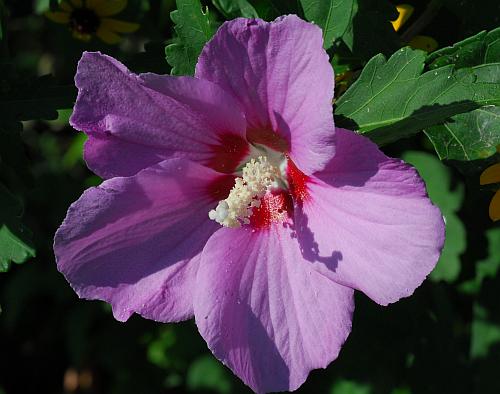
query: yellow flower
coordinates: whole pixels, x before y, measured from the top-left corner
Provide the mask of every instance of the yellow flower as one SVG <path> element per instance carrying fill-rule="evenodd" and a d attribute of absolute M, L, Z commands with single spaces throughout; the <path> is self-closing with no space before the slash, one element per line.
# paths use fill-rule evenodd
<path fill-rule="evenodd" d="M 484 170 L 480 177 L 480 185 L 486 185 L 496 183 L 500 183 L 500 162 L 491 166 Z M 496 221 L 500 220 L 500 189 L 496 191 L 496 192 L 493 198 L 490 203 L 489 210 L 489 215 L 492 221 Z M 500 144 L 497 148 L 497 150 L 500 154 Z"/>
<path fill-rule="evenodd" d="M 431 52 L 437 49 L 438 45 L 437 41 L 433 38 L 429 36 L 418 35 L 411 39 L 408 43 L 408 44 L 411 48 L 415 49 L 419 49 L 423 50 L 427 52 Z"/>
<path fill-rule="evenodd" d="M 410 40 L 407 45 L 414 49 L 419 49 L 423 50 L 427 52 L 431 52 L 438 48 L 438 42 L 433 38 L 428 36 L 418 35 Z M 414 6 L 407 4 L 401 4 L 396 6 L 397 10 L 399 14 L 397 19 L 391 22 L 395 31 L 399 31 L 402 27 L 412 15 L 414 11 Z"/>
<path fill-rule="evenodd" d="M 397 32 L 405 23 L 410 17 L 413 13 L 414 9 L 414 7 L 408 4 L 401 4 L 396 6 L 397 10 L 399 14 L 397 19 L 391 22 L 395 31 Z"/>
<path fill-rule="evenodd" d="M 116 44 L 121 40 L 121 36 L 116 33 L 130 33 L 135 31 L 139 28 L 139 24 L 121 21 L 107 17 L 117 14 L 123 10 L 127 4 L 127 0 L 70 0 L 70 2 L 66 1 L 62 1 L 59 5 L 60 11 L 49 11 L 45 13 L 46 17 L 55 22 L 68 25 L 75 38 L 85 41 L 89 41 L 94 34 L 104 42 L 108 44 Z"/>

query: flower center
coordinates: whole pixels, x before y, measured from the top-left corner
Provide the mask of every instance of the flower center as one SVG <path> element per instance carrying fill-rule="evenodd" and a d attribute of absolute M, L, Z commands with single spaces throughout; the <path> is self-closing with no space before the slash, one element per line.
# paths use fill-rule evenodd
<path fill-rule="evenodd" d="M 220 201 L 215 209 L 209 212 L 209 217 L 220 224 L 225 227 L 235 228 L 239 227 L 243 224 L 249 224 L 253 208 L 259 208 L 261 204 L 261 200 L 269 190 L 285 189 L 287 185 L 285 178 L 283 164 L 287 162 L 283 157 L 281 161 L 275 157 L 266 155 L 256 155 L 260 150 L 256 147 L 250 155 L 251 159 L 241 168 L 241 177 L 235 178 L 235 183 L 228 196 L 225 200 Z"/>
<path fill-rule="evenodd" d="M 78 33 L 87 34 L 95 33 L 100 25 L 100 19 L 94 11 L 87 8 L 78 8 L 73 10 L 70 16 L 69 23 L 70 28 Z"/>

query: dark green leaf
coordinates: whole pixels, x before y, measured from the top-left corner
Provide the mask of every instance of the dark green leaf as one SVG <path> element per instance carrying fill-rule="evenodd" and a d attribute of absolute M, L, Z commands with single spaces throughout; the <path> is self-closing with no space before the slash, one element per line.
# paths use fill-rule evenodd
<path fill-rule="evenodd" d="M 32 177 L 22 140 L 21 139 L 22 124 L 19 122 L 0 122 L 0 179 L 8 184 L 11 190 L 25 190 L 32 182 Z"/>
<path fill-rule="evenodd" d="M 444 280 L 448 282 L 452 282 L 456 280 L 460 272 L 460 255 L 466 250 L 466 235 L 464 226 L 457 214 L 462 204 L 464 195 L 464 189 L 462 184 L 452 190 L 451 185 L 451 173 L 450 169 L 440 162 L 435 156 L 428 153 L 416 151 L 408 151 L 403 155 L 403 159 L 417 168 L 418 172 L 425 182 L 428 194 L 432 202 L 439 207 L 446 221 L 446 241 L 439 261 L 436 267 L 431 274 L 432 280 Z"/>
<path fill-rule="evenodd" d="M 22 81 L 6 82 L 6 91 L 0 95 L 0 121 L 21 121 L 37 119 L 57 119 L 57 109 L 66 109 L 72 107 L 76 97 L 76 88 L 73 86 L 55 86 L 52 76 L 43 76 L 38 78 Z"/>
<path fill-rule="evenodd" d="M 126 63 L 129 68 L 136 73 L 152 72 L 159 74 L 165 74 L 170 71 L 170 67 L 165 58 L 165 46 L 163 41 L 153 41 L 145 44 L 144 47 L 144 51 L 137 53 L 130 58 Z"/>
<path fill-rule="evenodd" d="M 306 19 L 316 24 L 322 28 L 323 32 L 324 47 L 327 49 L 332 45 L 334 40 L 340 38 L 346 31 L 352 19 L 353 9 L 355 0 L 300 0 Z"/>
<path fill-rule="evenodd" d="M 228 19 L 233 19 L 238 17 L 253 18 L 258 18 L 259 16 L 256 11 L 254 7 L 246 0 L 212 0 L 215 7 Z"/>
<path fill-rule="evenodd" d="M 487 158 L 496 153 L 496 146 L 500 144 L 500 107 L 496 106 L 486 106 L 467 113 L 459 114 L 448 119 L 441 125 L 437 125 L 424 130 L 431 141 L 441 159 L 465 160 L 467 161 Z M 489 84 L 496 87 L 498 96 L 500 93 L 500 63 L 491 63 L 474 67 L 477 82 L 483 84 Z M 498 101 L 494 103 L 498 105 Z"/>
<path fill-rule="evenodd" d="M 267 21 L 272 21 L 280 15 L 282 15 L 277 7 L 269 0 L 249 0 L 249 1 L 256 11 L 260 18 Z"/>
<path fill-rule="evenodd" d="M 496 153 L 496 146 L 500 144 L 500 107 L 496 106 L 486 106 L 467 113 L 456 115 L 442 124 L 430 127 L 424 131 L 431 141 L 438 155 L 442 160 L 446 159 L 467 161 L 486 158 Z"/>
<path fill-rule="evenodd" d="M 362 72 L 359 78 L 337 102 L 336 115 L 340 124 L 356 129 L 379 144 L 385 144 L 414 134 L 427 127 L 441 123 L 449 117 L 487 105 L 500 104 L 500 84 L 487 82 L 492 75 L 498 72 L 498 64 L 493 64 L 455 70 L 451 65 L 421 74 L 424 67 L 425 56 L 423 52 L 406 47 L 398 51 L 387 61 L 382 54 L 371 59 Z"/>
<path fill-rule="evenodd" d="M 165 49 L 166 57 L 168 62 L 172 67 L 172 75 L 193 75 L 196 63 L 199 55 L 204 45 L 214 34 L 217 26 L 208 14 L 208 7 L 203 10 L 199 0 L 176 0 L 177 9 L 171 13 L 171 18 L 175 25 L 175 29 L 177 36 L 173 44 L 168 45 Z"/>
<path fill-rule="evenodd" d="M 456 68 L 469 67 L 479 65 L 485 63 L 491 63 L 500 62 L 500 27 L 490 32 L 483 31 L 475 35 L 457 43 L 450 47 L 443 48 L 430 54 L 427 58 L 426 62 L 431 70 L 437 68 L 450 64 L 454 64 Z"/>
<path fill-rule="evenodd" d="M 298 0 L 292 1 L 294 0 L 266 0 L 266 2 L 270 3 L 275 11 L 278 15 L 295 14 L 299 16 L 303 16 L 301 15 L 301 11 L 299 8 Z"/>
<path fill-rule="evenodd" d="M 31 235 L 25 226 L 21 223 L 20 218 L 22 214 L 22 206 L 16 197 L 4 186 L 0 183 L 0 272 L 6 272 L 12 262 L 17 263 L 22 263 L 31 257 L 34 257 L 35 253 L 31 240 Z"/>
<path fill-rule="evenodd" d="M 382 53 L 388 56 L 400 47 L 400 40 L 390 21 L 397 19 L 398 13 L 394 5 L 386 0 L 355 0 L 353 3 L 352 18 L 346 31 L 342 37 L 342 39 L 352 52 L 356 56 L 366 61 L 378 53 Z"/>

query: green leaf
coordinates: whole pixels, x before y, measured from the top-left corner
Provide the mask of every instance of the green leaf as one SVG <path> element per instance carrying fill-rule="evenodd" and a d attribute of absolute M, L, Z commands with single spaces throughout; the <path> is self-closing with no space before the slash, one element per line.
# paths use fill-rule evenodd
<path fill-rule="evenodd" d="M 228 19 L 233 19 L 238 17 L 253 18 L 258 18 L 259 16 L 256 11 L 254 7 L 246 0 L 212 0 L 212 2 L 217 9 Z"/>
<path fill-rule="evenodd" d="M 498 63 L 454 70 L 453 66 L 446 66 L 422 74 L 425 58 L 424 52 L 406 47 L 398 51 L 387 61 L 383 55 L 378 55 L 372 58 L 362 71 L 358 79 L 338 101 L 335 113 L 338 119 L 338 124 L 353 128 L 364 134 L 379 144 L 385 144 L 417 133 L 423 129 L 441 123 L 451 116 L 488 105 L 500 104 L 500 83 L 488 82 L 498 71 Z"/>
<path fill-rule="evenodd" d="M 400 40 L 390 21 L 394 20 L 399 16 L 396 7 L 386 0 L 354 0 L 350 21 L 347 29 L 342 37 L 342 39 L 356 57 L 366 60 L 379 53 L 389 55 L 395 51 L 400 47 Z"/>
<path fill-rule="evenodd" d="M 451 283 L 457 279 L 460 272 L 460 255 L 466 250 L 466 233 L 465 228 L 457 213 L 462 204 L 464 196 L 464 189 L 462 183 L 453 189 L 451 186 L 451 170 L 443 164 L 433 155 L 425 152 L 413 151 L 408 151 L 403 155 L 403 159 L 417 168 L 418 172 L 425 182 L 428 194 L 432 202 L 439 207 L 446 221 L 446 235 L 445 244 L 441 256 L 437 265 L 430 276 L 434 281 L 443 280 Z"/>
<path fill-rule="evenodd" d="M 488 158 L 496 153 L 496 146 L 500 144 L 500 107 L 496 106 L 486 106 L 467 113 L 456 115 L 441 125 L 433 126 L 425 130 L 426 134 L 431 141 L 440 159 L 467 161 Z"/>
<path fill-rule="evenodd" d="M 262 20 L 271 21 L 277 18 L 278 16 L 283 14 L 270 0 L 250 0 L 251 5 L 255 8 L 256 12 Z"/>
<path fill-rule="evenodd" d="M 22 123 L 18 122 L 0 122 L 0 179 L 8 184 L 10 189 L 21 190 L 26 190 L 28 186 L 31 186 L 33 179 L 30 169 L 30 164 L 26 156 L 20 133 L 22 132 Z"/>
<path fill-rule="evenodd" d="M 355 0 L 300 0 L 305 16 L 307 20 L 316 24 L 322 28 L 323 32 L 324 48 L 327 49 L 332 46 L 334 40 L 340 38 L 346 31 L 349 25 L 352 21 Z"/>
<path fill-rule="evenodd" d="M 170 72 L 170 66 L 167 62 L 165 56 L 165 46 L 163 41 L 152 41 L 144 44 L 144 51 L 134 54 L 126 63 L 129 69 L 136 73 L 140 73 L 151 72 L 159 74 L 165 74 Z"/>
<path fill-rule="evenodd" d="M 56 86 L 53 77 L 49 76 L 43 76 L 35 79 L 21 80 L 12 81 L 12 79 L 2 81 L 6 86 L 5 91 L 0 94 L 0 121 L 22 121 L 38 119 L 44 119 L 49 120 L 58 118 L 57 109 L 63 109 L 72 108 L 76 97 L 76 88 L 73 86 Z"/>
<path fill-rule="evenodd" d="M 16 197 L 4 186 L 0 183 L 0 272 L 6 272 L 9 268 L 12 262 L 19 264 L 24 262 L 29 258 L 35 256 L 35 251 L 32 244 L 30 233 L 20 220 L 22 213 L 22 206 Z"/>
<path fill-rule="evenodd" d="M 174 75 L 193 75 L 198 58 L 205 43 L 212 37 L 215 32 L 217 27 L 215 22 L 210 18 L 207 7 L 203 10 L 199 0 L 176 0 L 177 9 L 171 13 L 171 18 L 175 25 L 174 30 L 178 34 L 173 44 L 168 45 L 165 49 L 166 58 L 168 62 L 172 67 L 171 73 Z"/>
<path fill-rule="evenodd" d="M 441 159 L 448 159 L 466 161 L 481 159 L 492 156 L 496 151 L 495 147 L 500 143 L 500 108 L 492 106 L 477 109 L 467 113 L 457 115 L 447 120 L 441 125 L 436 125 L 425 130 Z M 500 27 L 488 33 L 484 31 L 466 39 L 450 47 L 444 48 L 430 55 L 427 59 L 431 69 L 438 68 L 451 63 L 456 68 L 460 68 L 472 66 L 477 66 L 478 81 L 500 84 L 499 74 L 500 69 L 498 65 L 500 61 Z"/>
<path fill-rule="evenodd" d="M 430 127 L 424 131 L 434 146 L 440 158 L 467 161 L 488 158 L 496 153 L 496 146 L 500 144 L 500 107 L 496 106 L 486 106 L 467 113 L 457 115 L 446 120 L 443 124 Z M 500 63 L 492 63 L 474 67 L 476 78 L 478 83 L 489 84 L 496 87 L 498 96 L 500 96 Z"/>
<path fill-rule="evenodd" d="M 485 63 L 493 63 L 500 62 L 500 27 L 489 32 L 483 31 L 475 35 L 457 43 L 450 47 L 446 47 L 432 53 L 427 57 L 426 62 L 431 70 L 450 64 L 454 64 L 455 68 L 471 67 Z"/>

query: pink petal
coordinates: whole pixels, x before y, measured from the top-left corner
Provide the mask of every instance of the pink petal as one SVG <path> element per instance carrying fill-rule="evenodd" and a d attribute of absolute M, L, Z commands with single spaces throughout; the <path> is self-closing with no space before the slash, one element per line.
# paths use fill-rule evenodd
<path fill-rule="evenodd" d="M 309 197 L 295 210 L 297 231 L 304 257 L 313 262 L 313 266 L 325 275 L 339 283 L 362 291 L 379 304 L 386 305 L 412 294 L 436 265 L 444 242 L 444 222 L 439 209 L 433 205 L 427 195 L 424 183 L 414 168 L 397 159 L 391 159 L 378 150 L 377 146 L 364 137 L 347 130 L 337 129 L 337 154 L 324 171 L 315 175 L 307 186 Z"/>
<path fill-rule="evenodd" d="M 208 218 L 208 212 L 216 203 L 216 197 L 212 194 L 221 177 L 215 171 L 183 159 L 169 159 L 127 178 L 114 178 L 103 182 L 100 186 L 89 189 L 70 207 L 66 218 L 56 234 L 54 246 L 58 267 L 81 298 L 105 300 L 112 305 L 115 318 L 124 321 L 135 311 L 147 318 L 165 322 L 183 320 L 192 317 L 192 298 L 200 252 L 210 236 L 219 226 Z"/>
<path fill-rule="evenodd" d="M 339 285 L 313 270 L 310 264 L 302 258 L 297 240 L 293 238 L 292 228 L 273 225 L 265 230 L 251 230 L 249 226 L 237 229 L 222 229 L 212 236 L 203 250 L 198 273 L 194 304 L 195 318 L 200 332 L 215 355 L 256 392 L 295 390 L 305 381 L 310 370 L 325 367 L 336 358 L 351 329 L 351 318 L 354 307 L 352 289 Z"/>
<path fill-rule="evenodd" d="M 304 172 L 309 173 L 322 169 L 334 154 L 332 103 L 334 87 L 333 71 L 323 47 L 321 28 L 306 22 L 293 15 L 288 15 L 270 23 L 257 19 L 235 19 L 222 25 L 212 40 L 207 43 L 200 56 L 196 69 L 196 76 L 214 82 L 232 94 L 241 104 L 244 109 L 248 125 L 247 136 L 250 141 L 265 144 L 278 150 L 289 151 L 293 160 Z"/>
<path fill-rule="evenodd" d="M 175 77 L 150 74 L 138 75 L 133 74 L 122 64 L 110 57 L 96 52 L 85 52 L 80 60 L 75 80 L 79 93 L 71 121 L 72 126 L 87 133 L 91 139 L 87 147 L 99 145 L 100 155 L 85 152 L 89 166 L 100 175 L 111 176 L 128 176 L 149 165 L 160 161 L 174 154 L 189 158 L 204 164 L 210 164 L 228 135 L 239 141 L 240 150 L 231 156 L 232 161 L 226 164 L 227 172 L 233 170 L 248 150 L 245 140 L 246 122 L 238 103 L 228 94 L 212 83 L 189 77 Z M 127 163 L 110 161 L 109 156 L 130 158 L 130 169 Z M 100 142 L 92 141 L 99 138 Z"/>

